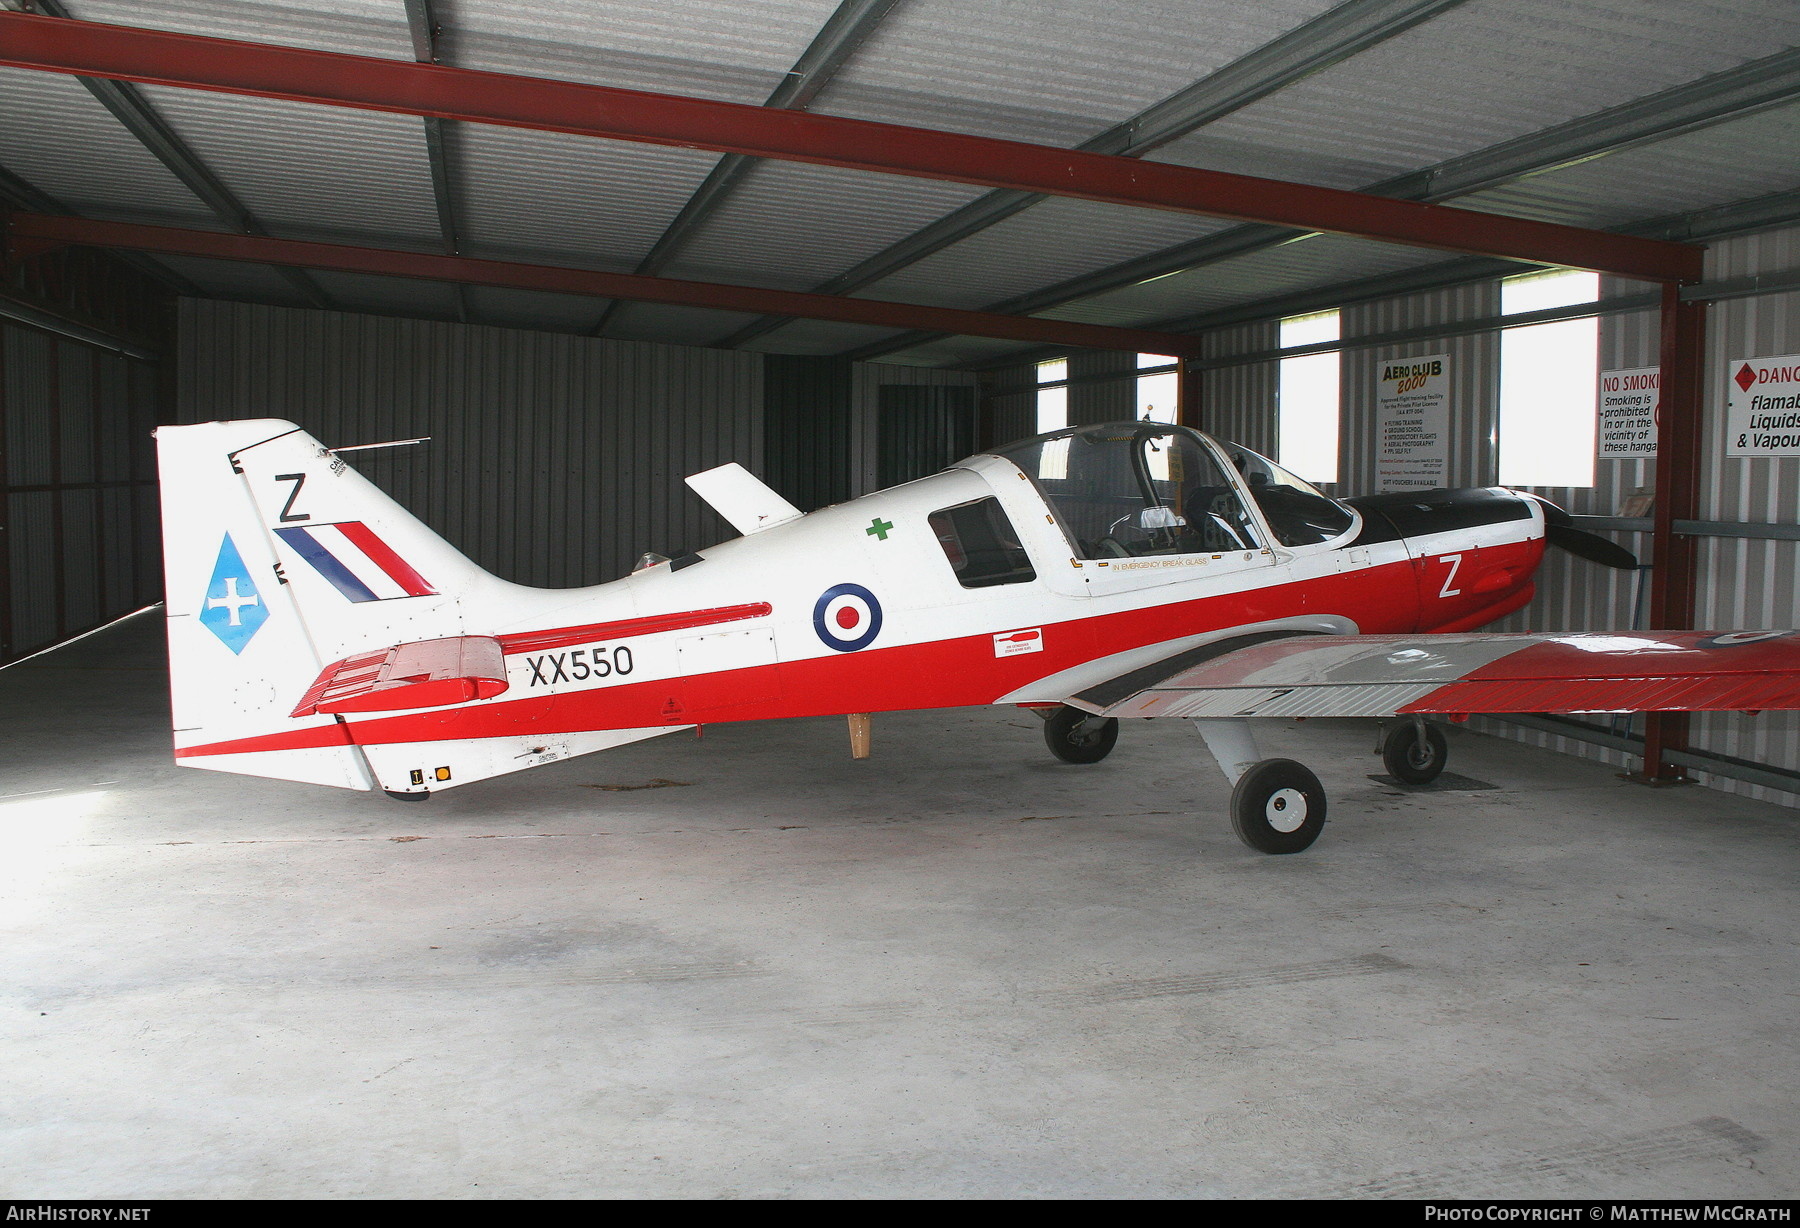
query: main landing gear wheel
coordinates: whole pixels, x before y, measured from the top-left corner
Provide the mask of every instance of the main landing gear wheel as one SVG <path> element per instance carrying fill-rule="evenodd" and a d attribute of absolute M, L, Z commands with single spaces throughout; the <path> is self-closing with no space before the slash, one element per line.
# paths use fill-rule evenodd
<path fill-rule="evenodd" d="M 1405 783 L 1423 785 L 1435 780 L 1445 768 L 1447 761 L 1447 745 L 1442 733 L 1432 725 L 1409 721 L 1392 727 L 1383 739 L 1382 752 L 1383 762 L 1392 776 Z"/>
<path fill-rule="evenodd" d="M 1318 837 L 1326 819 L 1326 795 L 1317 777 L 1300 763 L 1286 759 L 1267 759 L 1250 766 L 1239 779 L 1232 795 L 1231 808 L 1233 828 L 1241 840 L 1251 848 L 1270 854 L 1298 853 L 1310 846 Z"/>
<path fill-rule="evenodd" d="M 1052 753 L 1065 762 L 1083 764 L 1095 763 L 1105 758 L 1113 749 L 1118 736 L 1118 719 L 1093 716 L 1080 710 L 1064 705 L 1045 720 L 1044 736 L 1047 744 Z"/>

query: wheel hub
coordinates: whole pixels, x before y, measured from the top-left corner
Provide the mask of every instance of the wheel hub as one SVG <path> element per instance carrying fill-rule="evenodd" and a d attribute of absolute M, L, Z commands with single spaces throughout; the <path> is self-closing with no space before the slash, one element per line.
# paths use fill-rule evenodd
<path fill-rule="evenodd" d="M 1273 829 L 1284 834 L 1291 833 L 1303 826 L 1307 817 L 1308 807 L 1305 795 L 1297 789 L 1283 788 L 1272 793 L 1265 805 L 1265 817 Z"/>

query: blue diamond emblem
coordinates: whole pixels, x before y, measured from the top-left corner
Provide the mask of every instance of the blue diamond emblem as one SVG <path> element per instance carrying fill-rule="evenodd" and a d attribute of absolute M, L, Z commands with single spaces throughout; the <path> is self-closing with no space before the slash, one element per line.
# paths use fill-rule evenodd
<path fill-rule="evenodd" d="M 268 617 L 268 611 L 229 533 L 223 539 L 199 618 L 234 654 L 240 653 Z"/>

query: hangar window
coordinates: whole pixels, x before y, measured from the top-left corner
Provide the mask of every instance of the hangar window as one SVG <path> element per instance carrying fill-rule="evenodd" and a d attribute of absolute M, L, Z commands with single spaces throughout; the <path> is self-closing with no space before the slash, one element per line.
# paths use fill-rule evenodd
<path fill-rule="evenodd" d="M 1054 387 L 1040 387 L 1036 395 L 1037 433 L 1042 434 L 1060 430 L 1068 426 L 1068 391 L 1065 383 Z M 1068 377 L 1068 360 L 1054 360 L 1037 364 L 1037 382 L 1042 385 L 1056 381 L 1066 381 Z M 1066 443 L 1060 451 L 1047 452 L 1043 459 L 1046 471 L 1062 477 L 1063 470 L 1058 466 L 1066 466 Z"/>
<path fill-rule="evenodd" d="M 1513 486 L 1584 487 L 1593 485 L 1598 367 L 1598 318 L 1590 317 L 1505 329 L 1501 335 L 1501 377 L 1498 430 L 1500 483 Z M 1553 271 L 1507 279 L 1501 282 L 1502 314 L 1510 315 L 1596 301 L 1599 290 L 1598 274 L 1573 271 Z"/>
<path fill-rule="evenodd" d="M 1136 418 L 1143 420 L 1175 425 L 1177 418 L 1178 377 L 1176 372 L 1165 371 L 1154 374 L 1140 374 L 1136 380 Z M 1141 370 L 1171 366 L 1178 361 L 1174 356 L 1139 353 L 1137 366 Z"/>
<path fill-rule="evenodd" d="M 929 523 L 960 584 L 968 589 L 1032 581 L 1036 578 L 1034 570 L 998 500 L 990 497 L 934 512 L 928 517 Z"/>
<path fill-rule="evenodd" d="M 1068 378 L 1068 361 L 1059 359 L 1036 364 L 1036 379 L 1040 387 L 1036 394 L 1036 411 L 1037 433 L 1042 434 L 1062 429 L 1068 425 L 1068 389 L 1061 383 Z M 1056 387 L 1041 387 L 1046 384 L 1056 384 Z"/>
<path fill-rule="evenodd" d="M 1341 354 L 1336 349 L 1324 352 L 1282 359 L 1279 364 L 1278 405 L 1278 454 L 1282 466 L 1313 482 L 1334 483 L 1339 480 L 1339 439 Z M 1281 320 L 1278 343 L 1284 349 L 1340 340 L 1340 312 L 1333 310 Z"/>

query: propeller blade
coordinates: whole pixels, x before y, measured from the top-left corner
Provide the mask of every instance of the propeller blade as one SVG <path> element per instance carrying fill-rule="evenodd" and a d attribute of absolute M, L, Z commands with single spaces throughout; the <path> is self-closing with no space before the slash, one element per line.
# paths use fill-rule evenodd
<path fill-rule="evenodd" d="M 1548 542 L 1580 557 L 1607 567 L 1624 570 L 1635 570 L 1639 565 L 1636 557 L 1629 551 L 1614 542 L 1591 532 L 1564 524 L 1548 523 L 1546 530 Z"/>

